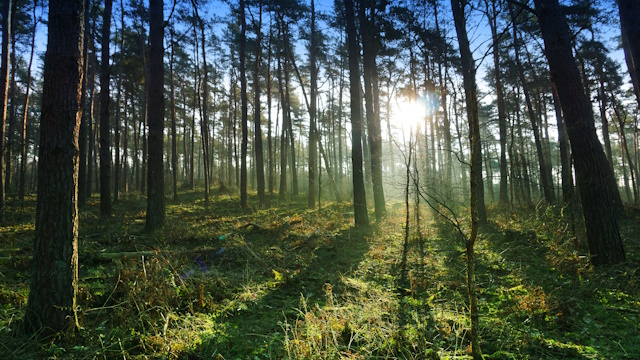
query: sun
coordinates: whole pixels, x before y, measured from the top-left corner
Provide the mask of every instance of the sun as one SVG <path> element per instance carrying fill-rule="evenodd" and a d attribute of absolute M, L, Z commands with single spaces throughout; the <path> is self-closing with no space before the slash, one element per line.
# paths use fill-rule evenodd
<path fill-rule="evenodd" d="M 395 125 L 402 128 L 406 131 L 414 130 L 423 124 L 427 113 L 426 103 L 419 98 L 398 98 L 396 102 L 396 106 L 393 110 L 393 121 Z"/>

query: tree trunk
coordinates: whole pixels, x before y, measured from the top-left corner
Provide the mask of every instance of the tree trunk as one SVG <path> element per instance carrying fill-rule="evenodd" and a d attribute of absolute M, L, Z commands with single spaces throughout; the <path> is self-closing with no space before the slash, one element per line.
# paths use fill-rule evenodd
<path fill-rule="evenodd" d="M 91 53 L 86 61 L 90 62 L 89 67 L 88 92 L 89 92 L 89 110 L 86 135 L 88 143 L 87 150 L 86 190 L 86 198 L 91 197 L 92 190 L 94 159 L 95 155 L 94 148 L 94 139 L 93 132 L 95 128 L 94 107 L 95 109 L 95 77 L 96 61 L 94 37 L 96 17 L 93 17 L 90 32 L 86 35 L 91 39 L 89 44 Z"/>
<path fill-rule="evenodd" d="M 255 162 L 257 181 L 257 190 L 260 204 L 264 207 L 265 201 L 265 185 L 264 162 L 264 158 L 262 138 L 261 121 L 260 96 L 260 84 L 259 80 L 262 44 L 262 0 L 259 2 L 259 17 L 257 33 L 257 37 L 256 60 L 254 72 L 254 152 L 256 161 Z M 266 110 L 270 112 L 270 108 Z"/>
<path fill-rule="evenodd" d="M 561 106 L 556 92 L 555 84 L 552 83 L 552 92 L 557 123 L 558 131 L 558 139 L 560 151 L 560 157 L 562 169 L 561 172 L 561 178 L 563 198 L 563 203 L 566 205 L 571 202 L 573 195 L 573 174 L 571 162 L 570 145 L 568 141 L 568 137 L 565 123 L 564 123 Z"/>
<path fill-rule="evenodd" d="M 110 69 L 109 60 L 110 30 L 112 7 L 112 0 L 105 0 L 105 4 L 103 16 L 101 61 L 100 82 L 101 91 L 100 94 L 100 212 L 102 216 L 107 217 L 111 216 L 111 155 L 110 142 L 111 138 L 110 119 Z"/>
<path fill-rule="evenodd" d="M 317 77 L 316 54 L 317 51 L 315 21 L 316 17 L 315 8 L 315 1 L 311 0 L 311 14 L 310 53 L 309 57 L 310 63 L 310 102 L 309 115 L 310 119 L 309 128 L 309 151 L 308 174 L 308 208 L 311 209 L 315 208 L 315 196 L 316 192 L 315 187 L 316 176 L 315 172 L 317 167 L 316 118 L 317 86 Z"/>
<path fill-rule="evenodd" d="M 27 69 L 27 78 L 25 98 L 22 117 L 21 136 L 21 157 L 18 198 L 24 207 L 24 201 L 26 182 L 27 153 L 28 147 L 27 129 L 28 111 L 29 106 L 31 82 L 32 80 L 31 71 L 34 55 L 36 31 L 38 20 L 36 16 L 37 0 L 34 0 L 33 9 L 33 30 L 31 42 L 31 48 L 29 62 Z M 83 74 L 87 73 L 87 41 L 88 36 L 85 35 L 83 55 L 84 60 L 83 69 Z M 84 108 L 86 93 L 86 75 L 82 81 L 81 104 Z M 84 27 L 88 28 L 88 0 L 85 1 L 85 12 Z M 86 166 L 86 140 L 84 143 L 85 157 L 84 161 Z M 81 135 L 79 139 L 84 139 Z M 82 150 L 79 155 L 83 155 Z M 83 194 L 79 189 L 79 194 Z M 83 113 L 83 119 L 86 118 Z M 80 164 L 83 164 L 81 158 Z"/>
<path fill-rule="evenodd" d="M 174 72 L 173 68 L 174 62 L 174 48 L 177 44 L 173 38 L 174 33 L 173 22 L 169 33 L 171 37 L 170 43 L 171 49 L 169 65 L 170 65 L 170 98 L 171 120 L 171 148 L 172 154 L 171 159 L 173 198 L 174 202 L 178 200 L 177 191 L 177 173 L 178 169 L 177 146 L 176 110 L 174 82 Z"/>
<path fill-rule="evenodd" d="M 363 59 L 364 81 L 365 86 L 364 95 L 366 103 L 366 109 L 367 131 L 370 149 L 371 173 L 376 221 L 379 222 L 386 216 L 386 210 L 382 178 L 382 145 L 380 125 L 378 80 L 376 58 L 378 49 L 376 43 L 375 7 L 371 1 L 370 18 L 365 15 L 366 0 L 360 0 L 359 13 L 363 43 Z"/>
<path fill-rule="evenodd" d="M 2 122 L 0 128 L 0 221 L 4 221 L 5 205 L 4 176 L 4 162 L 5 134 L 5 128 L 7 113 L 9 74 L 10 50 L 10 46 L 9 41 L 11 37 L 12 24 L 11 21 L 12 16 L 11 11 L 13 7 L 12 2 L 17 0 L 8 0 L 3 2 L 2 15 L 2 57 L 0 67 L 0 99 L 2 102 L 2 107 L 0 111 L 2 118 Z"/>
<path fill-rule="evenodd" d="M 633 85 L 635 94 L 639 105 L 640 105 L 640 16 L 640 3 L 636 0 L 618 0 L 622 39 L 623 47 L 625 51 L 625 55 L 626 61 Z"/>
<path fill-rule="evenodd" d="M 575 162 L 576 176 L 581 197 L 591 261 L 595 265 L 614 264 L 625 260 L 625 254 L 620 235 L 616 215 L 620 206 L 611 195 L 618 190 L 611 188 L 613 174 L 596 133 L 591 105 L 583 90 L 579 72 L 573 56 L 568 26 L 557 0 L 535 0 L 535 6 L 545 45 L 545 51 L 549 64 L 552 80 L 555 84 L 562 108 Z"/>
<path fill-rule="evenodd" d="M 509 11 L 513 24 L 513 33 L 515 58 L 518 69 L 518 73 L 524 95 L 529 117 L 532 127 L 538 160 L 540 176 L 540 181 L 544 196 L 547 203 L 552 204 L 555 202 L 555 194 L 553 189 L 553 185 L 550 181 L 550 174 L 547 173 L 546 159 L 545 159 L 542 147 L 542 142 L 540 138 L 540 131 L 538 125 L 538 119 L 533 109 L 528 89 L 528 85 L 525 78 L 523 66 L 519 56 L 520 48 L 518 41 L 517 20 L 511 3 L 508 3 Z"/>
<path fill-rule="evenodd" d="M 49 7 L 48 38 L 47 51 L 45 56 L 40 141 L 34 260 L 34 264 L 25 318 L 25 327 L 30 332 L 45 331 L 45 336 L 58 331 L 72 331 L 78 327 L 76 311 L 76 297 L 78 286 L 78 212 L 77 208 L 78 138 L 81 119 L 80 95 L 83 72 L 84 0 L 51 1 Z"/>
<path fill-rule="evenodd" d="M 120 117 L 121 109 L 122 87 L 122 80 L 124 56 L 124 31 L 125 27 L 124 18 L 124 10 L 123 1 L 120 0 L 121 14 L 121 24 L 120 57 L 118 71 L 117 91 L 116 106 L 115 110 L 116 112 L 114 129 L 115 131 L 115 150 L 114 193 L 113 197 L 115 203 L 118 199 L 120 190 L 120 178 L 121 162 L 120 155 L 120 137 L 121 121 Z"/>
<path fill-rule="evenodd" d="M 463 78 L 468 119 L 470 123 L 471 153 L 470 199 L 471 211 L 471 233 L 466 242 L 467 268 L 467 285 L 469 296 L 469 305 L 471 321 L 471 332 L 470 336 L 473 360 L 478 360 L 482 359 L 478 336 L 479 324 L 474 267 L 475 262 L 474 251 L 474 246 L 478 232 L 479 221 L 486 221 L 486 213 L 483 219 L 480 213 L 484 211 L 484 204 L 479 204 L 478 196 L 482 189 L 478 184 L 482 184 L 482 156 L 480 138 L 480 132 L 478 112 L 475 64 L 467 36 L 464 12 L 464 3 L 460 0 L 451 0 L 454 19 L 459 45 L 462 63 Z"/>
<path fill-rule="evenodd" d="M 362 119 L 360 85 L 359 54 L 360 53 L 356 35 L 354 8 L 352 0 L 344 0 L 348 43 L 349 62 L 350 84 L 352 136 L 353 192 L 354 194 L 354 214 L 356 227 L 367 226 L 369 222 L 368 218 L 365 187 L 364 184 L 362 144 Z"/>
<path fill-rule="evenodd" d="M 287 121 L 288 121 L 287 116 L 287 100 L 284 89 L 284 80 L 282 72 L 282 60 L 285 53 L 283 49 L 279 49 L 279 52 L 277 60 L 277 65 L 278 67 L 277 72 L 282 113 L 281 117 L 282 119 L 280 142 L 280 167 L 279 190 L 279 200 L 282 201 L 285 199 L 286 189 L 286 171 L 287 165 L 286 161 L 288 148 L 286 138 L 286 129 L 288 128 Z M 282 17 L 279 19 L 278 30 L 278 37 L 280 41 L 283 41 L 283 32 L 282 28 L 285 26 Z"/>
<path fill-rule="evenodd" d="M 504 97 L 504 92 L 502 84 L 499 56 L 499 47 L 500 45 L 497 32 L 497 22 L 498 12 L 496 8 L 496 0 L 493 0 L 491 16 L 488 15 L 492 38 L 494 69 L 494 74 L 496 85 L 496 91 L 498 115 L 499 137 L 500 145 L 501 149 L 500 154 L 500 183 L 499 204 L 504 206 L 509 203 L 507 188 L 507 175 L 508 171 L 507 167 L 506 150 L 507 133 L 506 116 Z M 487 11 L 489 15 L 489 3 L 485 0 Z"/>
<path fill-rule="evenodd" d="M 598 70 L 599 70 L 599 85 L 598 89 L 599 105 L 600 115 L 602 123 L 602 130 L 604 143 L 605 153 L 610 166 L 613 172 L 613 159 L 612 154 L 611 143 L 609 133 L 609 125 L 606 112 L 607 97 L 604 86 L 604 75 L 601 65 Z"/>
<path fill-rule="evenodd" d="M 12 151 L 16 146 L 15 142 L 16 104 L 16 78 L 15 80 L 17 69 L 16 56 L 16 23 L 17 1 L 10 1 L 11 11 L 11 23 L 12 29 L 10 30 L 11 48 L 10 54 L 11 74 L 11 78 L 9 84 L 9 108 L 8 110 L 9 114 L 7 134 L 5 135 L 7 143 L 4 149 L 5 153 L 4 152 L 5 159 L 3 171 L 5 172 L 4 189 L 5 193 L 9 193 L 11 188 L 12 178 Z"/>
<path fill-rule="evenodd" d="M 128 156 L 129 154 L 128 149 L 129 133 L 129 117 L 127 112 L 128 108 L 127 106 L 128 100 L 132 100 L 127 97 L 128 94 L 131 95 L 131 92 L 128 93 L 125 87 L 125 91 L 124 116 L 124 123 L 123 160 L 123 183 L 125 195 L 129 190 L 129 176 L 128 178 L 129 170 Z"/>
<path fill-rule="evenodd" d="M 165 202 L 164 187 L 163 154 L 164 117 L 165 111 L 164 102 L 164 48 L 163 39 L 164 33 L 163 0 L 150 0 L 149 9 L 150 28 L 149 37 L 149 72 L 154 75 L 149 78 L 148 116 L 149 122 L 149 131 L 148 186 L 146 223 L 146 230 L 152 230 L 164 224 L 165 218 Z"/>
<path fill-rule="evenodd" d="M 246 78 L 245 63 L 246 31 L 245 4 L 244 0 L 240 0 L 240 13 L 241 29 L 239 55 L 240 63 L 241 98 L 241 106 L 242 116 L 241 121 L 242 131 L 241 154 L 241 168 L 240 187 L 241 207 L 244 213 L 248 210 L 247 197 L 247 165 L 246 163 L 248 139 L 248 119 Z"/>
<path fill-rule="evenodd" d="M 201 137 L 203 153 L 202 155 L 204 162 L 204 175 L 205 187 L 204 191 L 205 199 L 205 208 L 209 205 L 210 178 L 209 177 L 209 155 L 208 112 L 208 102 L 209 98 L 208 87 L 208 70 L 206 56 L 206 48 L 205 46 L 206 42 L 204 29 L 205 25 L 203 19 L 199 16 L 197 7 L 195 3 L 193 3 L 195 15 L 198 21 L 201 33 L 201 38 L 200 36 L 203 61 L 203 79 L 202 83 L 201 118 L 201 129 L 202 139 Z"/>

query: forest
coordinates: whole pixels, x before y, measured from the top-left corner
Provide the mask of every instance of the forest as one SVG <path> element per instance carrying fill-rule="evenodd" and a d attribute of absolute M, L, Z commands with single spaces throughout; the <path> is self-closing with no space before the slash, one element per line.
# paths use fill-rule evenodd
<path fill-rule="evenodd" d="M 0 72 L 0 351 L 10 359 L 640 359 L 640 1 L 631 0 L 5 0 L 0 3 L 2 42 Z"/>

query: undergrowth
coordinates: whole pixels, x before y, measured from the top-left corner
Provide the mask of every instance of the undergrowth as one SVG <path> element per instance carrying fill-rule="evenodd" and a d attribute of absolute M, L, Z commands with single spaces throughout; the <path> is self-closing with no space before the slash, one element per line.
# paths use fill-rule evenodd
<path fill-rule="evenodd" d="M 273 197 L 270 208 L 260 210 L 256 197 L 250 197 L 252 213 L 241 214 L 236 197 L 216 192 L 211 205 L 206 209 L 199 191 L 182 191 L 177 202 L 168 201 L 166 226 L 152 233 L 144 233 L 145 199 L 135 194 L 122 197 L 114 206 L 114 215 L 107 221 L 100 220 L 96 197 L 80 211 L 80 279 L 78 299 L 81 328 L 75 335 L 44 339 L 39 334 L 21 335 L 19 329 L 27 299 L 33 244 L 35 198 L 29 198 L 23 211 L 9 203 L 6 224 L 0 230 L 0 348 L 8 358 L 83 358 L 351 359 L 424 359 L 469 358 L 470 351 L 464 244 L 455 228 L 423 209 L 419 230 L 412 223 L 411 235 L 405 243 L 403 204 L 390 202 L 388 219 L 367 229 L 353 229 L 352 204 L 325 203 L 320 210 L 307 210 L 302 195 L 280 203 Z M 626 263 L 606 268 L 592 268 L 589 263 L 580 223 L 572 223 L 568 209 L 541 206 L 533 210 L 488 209 L 491 220 L 480 230 L 476 266 L 480 320 L 480 343 L 486 359 L 640 359 L 639 211 L 631 208 L 620 226 L 628 257 Z"/>

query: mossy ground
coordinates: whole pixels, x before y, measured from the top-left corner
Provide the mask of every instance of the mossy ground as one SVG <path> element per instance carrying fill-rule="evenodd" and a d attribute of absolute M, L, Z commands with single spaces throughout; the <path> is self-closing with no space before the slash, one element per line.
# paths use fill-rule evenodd
<path fill-rule="evenodd" d="M 250 198 L 254 212 L 242 215 L 237 197 L 217 195 L 206 209 L 201 192 L 181 191 L 178 203 L 168 200 L 166 225 L 156 232 L 144 233 L 145 199 L 135 195 L 124 196 L 115 204 L 112 219 L 101 220 L 95 196 L 80 212 L 80 279 L 78 300 L 81 329 L 74 335 L 45 340 L 37 335 L 15 335 L 27 300 L 33 242 L 35 198 L 30 198 L 23 209 L 9 202 L 6 223 L 0 230 L 0 350 L 5 358 L 216 358 L 220 359 L 341 358 L 397 358 L 404 359 L 467 358 L 470 352 L 464 243 L 453 226 L 424 212 L 419 233 L 414 226 L 406 243 L 404 237 L 404 203 L 388 203 L 389 218 L 367 229 L 353 229 L 351 204 L 324 203 L 322 210 L 307 210 L 303 196 L 279 204 L 274 197 L 270 209 L 258 210 L 256 196 Z M 589 267 L 580 234 L 575 242 L 568 223 L 557 208 L 542 208 L 509 216 L 490 208 L 490 223 L 483 227 L 476 248 L 476 268 L 480 316 L 480 343 L 486 359 L 640 359 L 640 212 L 631 208 L 620 224 L 627 253 L 626 263 L 606 268 Z M 99 254 L 150 251 L 156 255 L 104 258 Z"/>

